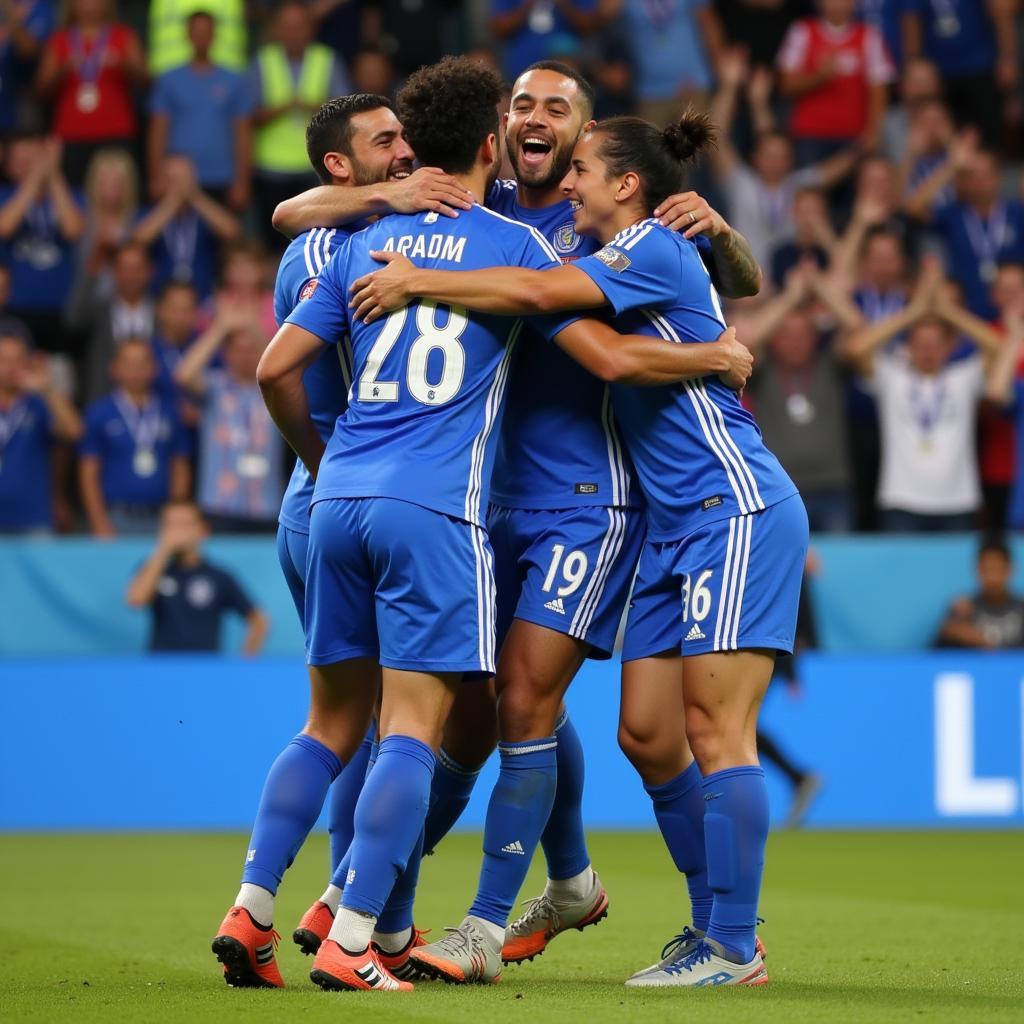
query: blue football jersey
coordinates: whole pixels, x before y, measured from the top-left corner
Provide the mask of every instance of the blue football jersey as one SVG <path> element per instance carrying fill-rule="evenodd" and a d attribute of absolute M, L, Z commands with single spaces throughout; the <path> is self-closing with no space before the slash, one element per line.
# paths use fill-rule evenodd
<path fill-rule="evenodd" d="M 632 468 L 616 427 L 608 387 L 558 348 L 537 338 L 526 338 L 510 378 L 508 402 L 495 464 L 492 501 L 503 508 L 562 509 L 583 505 L 634 506 L 638 503 L 632 483 Z M 600 244 L 575 232 L 570 200 L 538 210 L 520 206 L 515 181 L 496 181 L 487 200 L 488 207 L 512 219 L 531 226 L 546 238 L 562 262 L 577 260 L 598 250 Z"/>
<path fill-rule="evenodd" d="M 351 232 L 350 228 L 318 228 L 300 234 L 289 244 L 279 263 L 274 290 L 274 316 L 280 327 L 300 300 L 303 292 L 318 275 L 340 244 Z M 341 344 L 329 348 L 304 372 L 303 379 L 312 418 L 325 441 L 331 436 L 337 416 L 346 408 L 351 375 L 347 349 Z M 297 459 L 282 500 L 279 522 L 291 530 L 309 534 L 309 510 L 313 493 L 313 481 L 301 460 Z"/>
<path fill-rule="evenodd" d="M 522 320 L 467 312 L 464 308 L 419 300 L 370 325 L 350 319 L 349 287 L 356 278 L 381 268 L 369 255 L 371 250 L 400 251 L 419 266 L 447 270 L 469 270 L 509 264 L 544 270 L 558 263 L 554 252 L 539 233 L 477 205 L 454 220 L 433 213 L 397 214 L 386 217 L 344 242 L 288 319 L 332 345 L 347 336 L 353 355 L 353 383 L 347 412 L 338 419 L 318 476 L 313 500 L 342 497 L 390 497 L 408 501 L 483 526 L 509 373 Z M 533 320 L 545 338 L 551 339 L 578 316 Z"/>
<path fill-rule="evenodd" d="M 738 394 L 713 376 L 659 388 L 613 387 L 613 404 L 648 507 L 649 537 L 654 540 L 675 540 L 711 521 L 761 510 L 798 492 L 764 441 L 752 415 L 741 406 Z M 616 314 L 614 325 L 620 333 L 641 333 L 677 342 L 711 342 L 726 329 L 719 299 L 695 244 L 648 218 L 622 232 L 598 252 L 575 264 L 601 288 Z"/>

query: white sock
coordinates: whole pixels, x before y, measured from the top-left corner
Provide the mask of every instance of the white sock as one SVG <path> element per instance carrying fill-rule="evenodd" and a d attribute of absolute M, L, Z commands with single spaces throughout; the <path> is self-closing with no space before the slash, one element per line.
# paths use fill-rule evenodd
<path fill-rule="evenodd" d="M 264 928 L 272 927 L 275 896 L 266 889 L 251 883 L 242 883 L 234 905 L 243 907 L 248 911 L 257 924 Z"/>
<path fill-rule="evenodd" d="M 565 903 L 578 901 L 586 897 L 593 887 L 593 870 L 589 864 L 582 872 L 568 879 L 556 880 L 547 879 L 546 890 L 549 897 L 555 902 Z"/>
<path fill-rule="evenodd" d="M 343 892 L 341 888 L 330 884 L 320 898 L 320 901 L 329 907 L 333 914 L 337 914 Z"/>
<path fill-rule="evenodd" d="M 365 950 L 368 946 L 373 933 L 376 920 L 374 916 L 350 909 L 340 907 L 337 913 L 328 937 L 339 944 L 343 949 L 350 953 L 359 953 Z"/>
<path fill-rule="evenodd" d="M 468 915 L 466 920 L 473 923 L 480 932 L 483 933 L 493 948 L 500 950 L 504 944 L 505 932 L 505 928 L 492 922 L 473 915 Z"/>
<path fill-rule="evenodd" d="M 406 929 L 393 933 L 388 933 L 373 931 L 372 940 L 384 952 L 392 955 L 402 950 L 408 943 L 412 936 L 412 927 L 407 927 Z"/>

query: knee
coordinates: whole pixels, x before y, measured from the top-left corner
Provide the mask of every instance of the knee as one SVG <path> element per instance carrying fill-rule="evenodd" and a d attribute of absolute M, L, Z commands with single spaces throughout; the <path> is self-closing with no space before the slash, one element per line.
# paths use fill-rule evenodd
<path fill-rule="evenodd" d="M 551 735 L 561 706 L 562 692 L 558 687 L 554 688 L 526 664 L 520 663 L 511 666 L 503 665 L 501 675 L 497 681 L 498 691 L 498 721 L 500 738 L 508 742 L 519 742 Z"/>
<path fill-rule="evenodd" d="M 654 775 L 658 774 L 662 759 L 658 755 L 658 741 L 657 730 L 652 726 L 620 718 L 617 737 L 619 747 L 644 781 L 648 782 Z"/>
<path fill-rule="evenodd" d="M 704 709 L 695 705 L 686 705 L 686 727 L 687 739 L 692 753 L 703 773 L 707 773 L 720 760 L 725 741 L 721 725 L 715 718 Z"/>

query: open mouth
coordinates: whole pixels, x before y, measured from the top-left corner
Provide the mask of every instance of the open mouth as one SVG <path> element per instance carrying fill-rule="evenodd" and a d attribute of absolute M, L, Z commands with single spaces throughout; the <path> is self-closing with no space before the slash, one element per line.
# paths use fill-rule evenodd
<path fill-rule="evenodd" d="M 411 166 L 403 164 L 397 167 L 393 167 L 389 173 L 389 180 L 403 180 L 409 177 L 412 172 Z"/>
<path fill-rule="evenodd" d="M 551 144 L 541 137 L 531 135 L 524 138 L 520 147 L 522 162 L 527 166 L 536 167 L 542 165 L 552 150 Z"/>

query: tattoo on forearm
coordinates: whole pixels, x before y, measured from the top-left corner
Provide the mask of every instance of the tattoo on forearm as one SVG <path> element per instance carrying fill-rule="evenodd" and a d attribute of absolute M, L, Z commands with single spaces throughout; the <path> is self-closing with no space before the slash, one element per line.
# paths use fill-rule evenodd
<path fill-rule="evenodd" d="M 738 298 L 757 294 L 760 287 L 760 271 L 749 244 L 742 234 L 733 228 L 727 233 L 719 235 L 712 239 L 712 247 L 714 258 L 714 266 L 720 291 L 728 298 Z"/>

